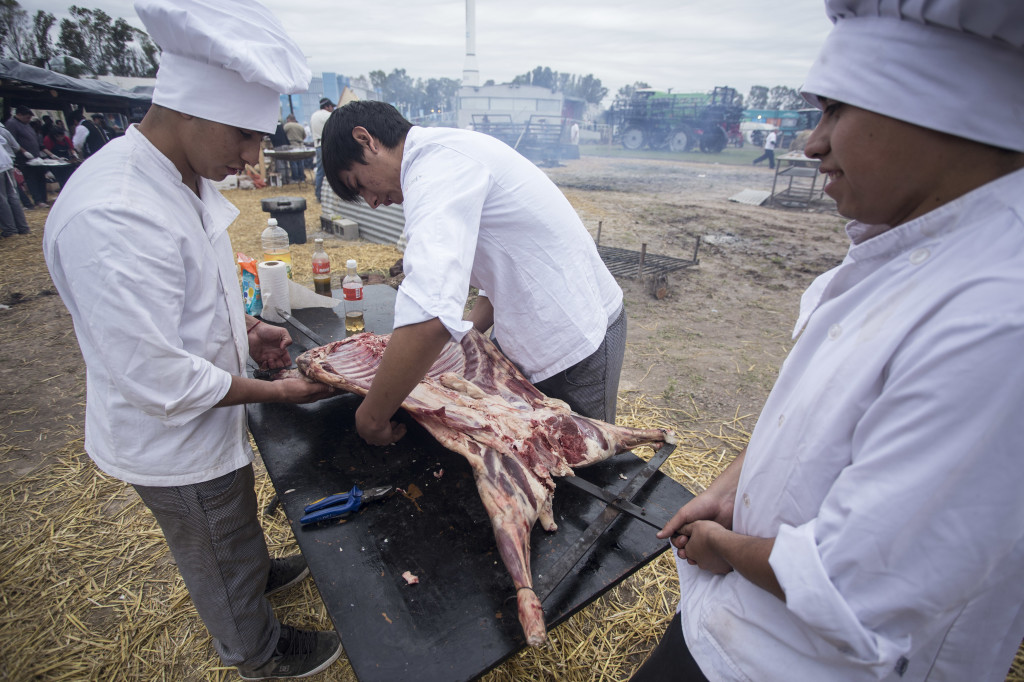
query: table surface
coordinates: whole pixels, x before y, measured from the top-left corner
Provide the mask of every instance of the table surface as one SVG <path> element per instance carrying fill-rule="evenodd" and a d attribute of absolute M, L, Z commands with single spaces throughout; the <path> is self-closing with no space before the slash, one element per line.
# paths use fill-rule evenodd
<path fill-rule="evenodd" d="M 358 396 L 347 394 L 311 405 L 249 405 L 250 427 L 294 533 L 355 672 L 361 681 L 407 679 L 456 681 L 474 679 L 526 646 L 518 620 L 514 586 L 496 549 L 491 523 L 478 495 L 470 467 L 462 456 L 446 449 L 402 411 L 397 417 L 408 425 L 408 435 L 393 446 L 381 448 L 365 445 L 352 428 Z M 664 551 L 668 545 L 654 537 L 654 528 L 622 514 L 545 602 L 545 621 L 551 629 Z M 555 489 L 554 512 L 559 531 L 549 534 L 536 525 L 531 533 L 531 563 L 535 580 L 545 572 L 606 508 L 602 502 L 564 484 Z M 406 491 L 367 506 L 347 520 L 303 528 L 298 521 L 305 505 L 325 495 L 352 488 L 393 485 Z M 658 471 L 633 500 L 660 515 L 670 515 L 692 496 L 683 487 Z M 628 452 L 578 472 L 581 477 L 616 492 L 645 462 Z M 364 287 L 367 331 L 390 332 L 395 291 L 384 284 Z M 294 310 L 293 315 L 326 341 L 344 337 L 343 306 L 332 309 Z M 419 577 L 420 583 L 409 586 L 401 575 L 407 570 Z M 296 345 L 312 345 L 296 329 L 290 329 Z"/>

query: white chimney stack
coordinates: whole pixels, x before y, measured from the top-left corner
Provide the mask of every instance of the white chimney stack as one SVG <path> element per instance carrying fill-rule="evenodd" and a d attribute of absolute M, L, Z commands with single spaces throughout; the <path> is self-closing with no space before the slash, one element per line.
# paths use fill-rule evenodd
<path fill-rule="evenodd" d="M 466 0 L 466 55 L 462 80 L 462 86 L 477 86 L 480 84 L 476 53 L 475 8 L 475 0 Z"/>

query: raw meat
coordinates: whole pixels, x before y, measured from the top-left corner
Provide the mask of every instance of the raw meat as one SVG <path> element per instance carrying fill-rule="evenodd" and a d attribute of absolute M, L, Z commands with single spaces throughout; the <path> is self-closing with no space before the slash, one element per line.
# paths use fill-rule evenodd
<path fill-rule="evenodd" d="M 546 397 L 524 378 L 514 365 L 484 336 L 471 330 L 460 343 L 449 341 L 425 377 L 402 404 L 412 417 L 448 448 L 465 456 L 471 465 L 479 493 L 490 518 L 500 553 L 517 589 L 519 618 L 528 643 L 537 647 L 547 639 L 541 602 L 532 589 L 528 539 L 535 520 L 547 531 L 557 530 L 552 513 L 554 483 L 551 476 L 574 476 L 572 468 L 590 465 L 639 445 L 675 442 L 671 432 L 663 429 L 637 429 L 618 426 L 576 415 L 563 401 Z M 307 351 L 297 359 L 298 368 L 308 377 L 364 396 L 368 392 L 390 336 L 363 333 Z"/>

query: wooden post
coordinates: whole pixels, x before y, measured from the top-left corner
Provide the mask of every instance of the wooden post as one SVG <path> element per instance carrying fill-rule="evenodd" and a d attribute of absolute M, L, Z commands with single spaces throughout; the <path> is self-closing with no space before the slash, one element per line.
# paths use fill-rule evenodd
<path fill-rule="evenodd" d="M 597 245 L 600 245 L 602 226 L 603 221 L 599 221 L 597 233 L 596 240 L 595 239 Z"/>
<path fill-rule="evenodd" d="M 637 276 L 640 281 L 643 281 L 643 273 L 646 254 L 647 243 L 642 243 L 638 267 L 638 274 Z"/>

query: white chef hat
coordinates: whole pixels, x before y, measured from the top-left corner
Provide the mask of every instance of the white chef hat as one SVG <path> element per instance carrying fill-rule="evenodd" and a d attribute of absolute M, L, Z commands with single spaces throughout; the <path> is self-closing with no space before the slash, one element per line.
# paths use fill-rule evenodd
<path fill-rule="evenodd" d="M 891 0 L 826 0 L 826 12 L 835 24 L 800 91 L 813 106 L 819 106 L 819 95 L 917 125 L 1003 148 L 1024 152 L 1024 3 L 1019 0 L 916 0 L 908 3 Z"/>
<path fill-rule="evenodd" d="M 225 124 L 261 132 L 274 132 L 280 117 L 280 95 L 308 91 L 311 74 L 300 48 L 287 34 L 278 20 L 266 7 L 252 0 L 136 0 L 135 9 L 152 39 L 163 50 L 153 97 L 153 103 L 184 113 Z"/>

